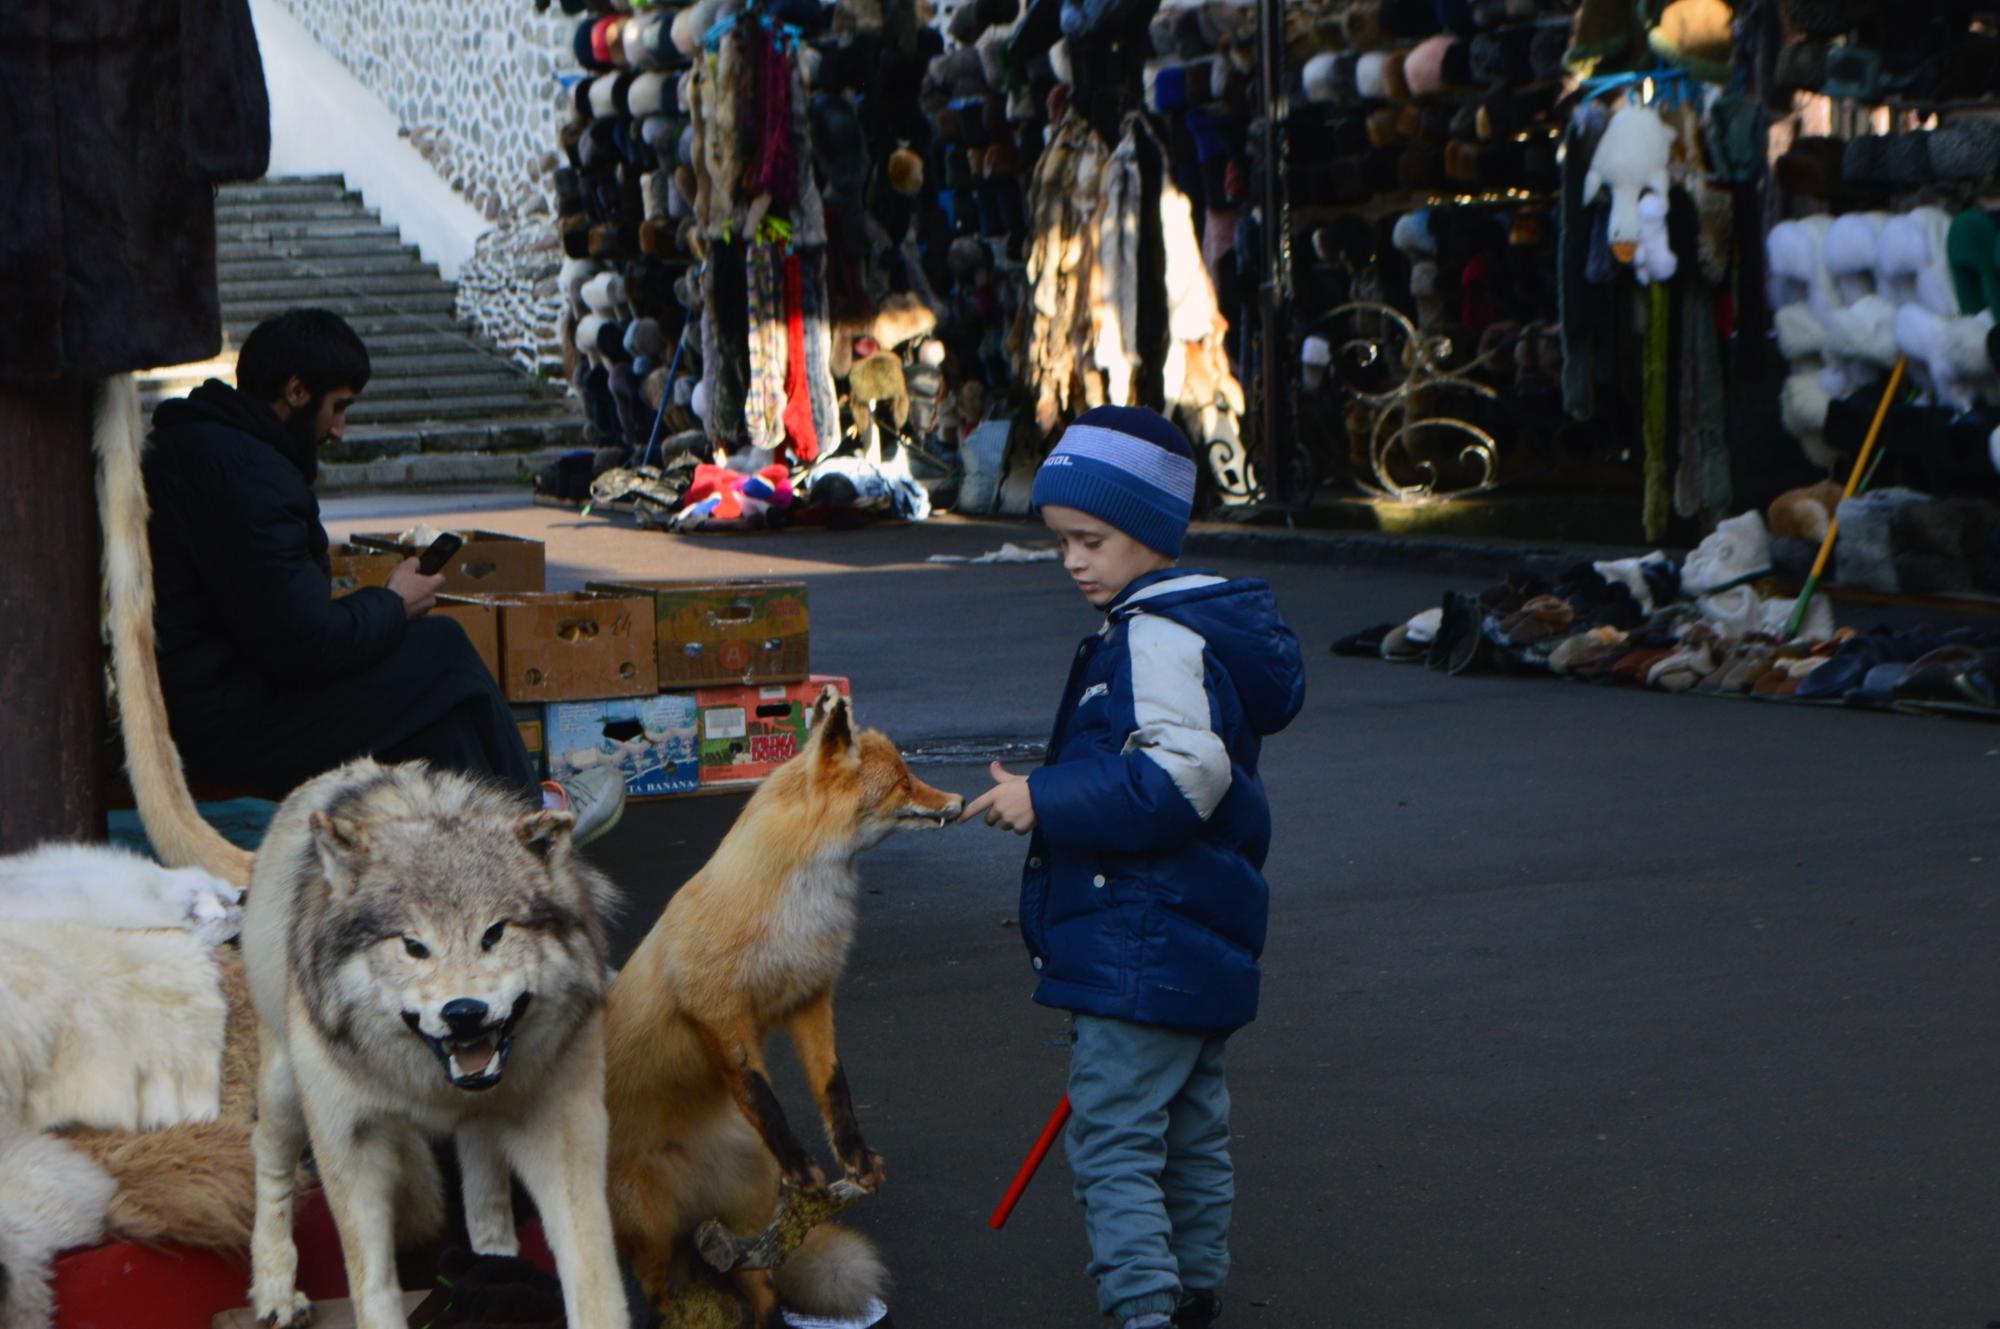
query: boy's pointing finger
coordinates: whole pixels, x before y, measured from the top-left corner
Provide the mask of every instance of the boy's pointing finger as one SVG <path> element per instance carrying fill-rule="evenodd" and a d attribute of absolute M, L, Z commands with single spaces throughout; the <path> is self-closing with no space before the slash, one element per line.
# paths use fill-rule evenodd
<path fill-rule="evenodd" d="M 957 822 L 962 824 L 973 819 L 982 813 L 992 801 L 995 791 L 989 791 L 966 805 Z"/>

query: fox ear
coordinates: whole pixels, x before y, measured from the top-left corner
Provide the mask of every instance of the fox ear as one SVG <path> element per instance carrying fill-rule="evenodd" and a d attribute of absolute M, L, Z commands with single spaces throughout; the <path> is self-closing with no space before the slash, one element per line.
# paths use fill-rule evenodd
<path fill-rule="evenodd" d="M 536 858 L 545 861 L 551 859 L 560 848 L 568 845 L 575 822 L 574 815 L 567 811 L 544 810 L 525 814 L 516 822 L 516 833 L 521 844 Z"/>
<path fill-rule="evenodd" d="M 846 699 L 829 687 L 828 692 L 816 706 L 814 731 L 817 748 L 823 758 L 835 758 L 846 755 L 854 747 L 854 739 L 850 705 Z"/>
<path fill-rule="evenodd" d="M 323 811 L 315 811 L 308 820 L 315 848 L 328 881 L 337 892 L 350 886 L 365 868 L 369 858 L 370 845 L 366 829 L 359 820 L 335 816 Z"/>

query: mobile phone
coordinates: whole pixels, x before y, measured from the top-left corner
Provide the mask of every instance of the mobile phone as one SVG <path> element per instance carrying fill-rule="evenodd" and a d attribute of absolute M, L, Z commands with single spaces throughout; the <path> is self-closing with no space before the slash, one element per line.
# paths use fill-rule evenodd
<path fill-rule="evenodd" d="M 436 575 L 457 554 L 463 543 L 463 538 L 448 532 L 439 536 L 419 557 L 418 570 L 425 575 Z"/>

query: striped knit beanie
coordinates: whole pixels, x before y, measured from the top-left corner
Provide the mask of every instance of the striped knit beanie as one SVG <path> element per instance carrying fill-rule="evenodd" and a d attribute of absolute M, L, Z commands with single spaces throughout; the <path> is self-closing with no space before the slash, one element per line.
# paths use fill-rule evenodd
<path fill-rule="evenodd" d="M 1031 498 L 1037 507 L 1064 506 L 1087 512 L 1169 558 L 1178 558 L 1191 516 L 1196 484 L 1196 468 L 1192 448 L 1181 430 L 1165 417 L 1145 409 L 1105 406 L 1088 411 L 1072 424 L 1037 473 Z"/>

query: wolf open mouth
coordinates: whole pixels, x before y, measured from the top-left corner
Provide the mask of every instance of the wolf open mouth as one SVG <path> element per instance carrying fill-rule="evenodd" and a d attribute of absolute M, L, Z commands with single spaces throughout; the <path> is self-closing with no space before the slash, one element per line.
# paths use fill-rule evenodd
<path fill-rule="evenodd" d="M 921 821 L 927 823 L 932 823 L 941 828 L 948 826 L 954 813 L 948 812 L 936 812 L 914 809 L 908 809 L 899 814 L 899 819 L 905 821 Z"/>
<path fill-rule="evenodd" d="M 473 1092 L 490 1089 L 501 1081 L 516 1025 L 530 1004 L 532 993 L 523 993 L 516 1000 L 507 1018 L 482 1030 L 471 1038 L 438 1038 L 425 1033 L 421 1026 L 421 1016 L 415 1012 L 404 1012 L 404 1018 L 409 1027 L 420 1036 L 438 1058 L 454 1087 Z"/>

